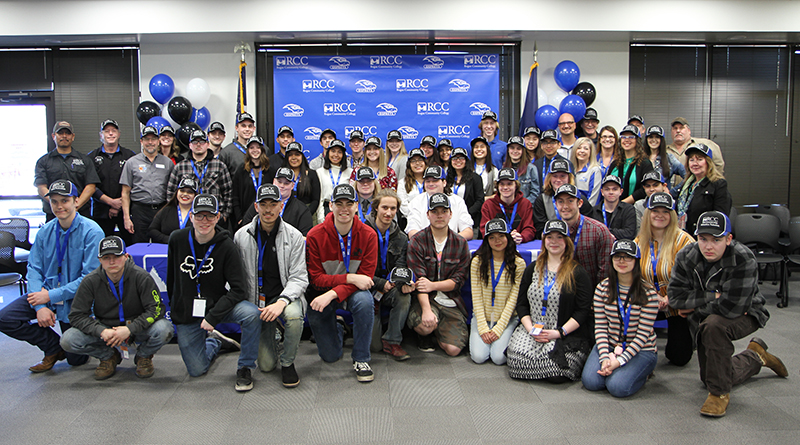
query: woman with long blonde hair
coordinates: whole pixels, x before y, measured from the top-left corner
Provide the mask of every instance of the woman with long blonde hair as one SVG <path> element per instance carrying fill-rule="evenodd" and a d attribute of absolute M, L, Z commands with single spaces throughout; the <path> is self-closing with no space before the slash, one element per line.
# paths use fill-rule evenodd
<path fill-rule="evenodd" d="M 381 140 L 377 137 L 373 136 L 368 138 L 364 148 L 364 161 L 361 166 L 370 167 L 373 171 L 377 173 L 381 189 L 389 188 L 396 191 L 398 182 L 396 172 L 388 166 L 385 153 L 381 146 Z M 355 182 L 356 169 L 354 169 L 350 178 L 351 183 Z"/>

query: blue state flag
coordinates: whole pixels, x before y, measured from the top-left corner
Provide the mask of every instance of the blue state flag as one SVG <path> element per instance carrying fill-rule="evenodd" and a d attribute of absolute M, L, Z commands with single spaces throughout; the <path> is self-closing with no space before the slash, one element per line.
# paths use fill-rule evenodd
<path fill-rule="evenodd" d="M 537 74 L 538 62 L 534 62 L 530 70 L 530 76 L 525 100 L 519 126 L 519 136 L 523 137 L 525 128 L 531 126 L 536 126 L 535 117 L 539 106 L 538 101 L 538 87 Z"/>

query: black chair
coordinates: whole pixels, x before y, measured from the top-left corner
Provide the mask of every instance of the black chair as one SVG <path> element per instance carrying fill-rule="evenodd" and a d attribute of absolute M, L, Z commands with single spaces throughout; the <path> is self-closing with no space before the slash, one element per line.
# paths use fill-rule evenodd
<path fill-rule="evenodd" d="M 32 245 L 29 241 L 30 227 L 29 222 L 26 218 L 12 217 L 7 218 L 0 218 L 0 232 L 8 232 L 14 237 L 15 243 L 15 247 L 13 255 L 13 259 L 17 264 L 13 271 L 21 274 L 23 281 L 27 282 L 26 278 L 27 272 L 27 265 L 28 259 Z"/>
<path fill-rule="evenodd" d="M 781 301 L 778 307 L 782 307 L 784 297 L 787 293 L 787 284 L 784 279 L 786 266 L 779 242 L 780 232 L 780 221 L 775 215 L 752 213 L 754 214 L 739 214 L 736 219 L 736 239 L 749 247 L 754 254 L 759 265 L 759 283 L 763 280 L 761 266 L 771 265 L 778 268 L 775 272 L 773 284 L 780 282 L 778 297 Z"/>
<path fill-rule="evenodd" d="M 16 245 L 15 239 L 11 233 L 0 231 L 0 273 L 2 273 L 0 281 L 10 284 L 15 282 L 19 282 L 20 292 L 22 294 L 27 293 L 27 283 L 23 278 L 24 272 L 20 272 L 24 269 L 21 264 L 16 262 L 14 258 L 14 252 Z M 27 268 L 27 263 L 23 266 Z"/>
<path fill-rule="evenodd" d="M 795 217 L 790 219 L 788 227 L 790 242 L 786 252 L 787 252 L 783 279 L 787 282 L 787 288 L 788 286 L 788 263 L 790 262 L 796 265 L 800 265 L 800 217 Z M 788 290 L 783 296 L 780 307 L 786 307 L 788 304 Z"/>

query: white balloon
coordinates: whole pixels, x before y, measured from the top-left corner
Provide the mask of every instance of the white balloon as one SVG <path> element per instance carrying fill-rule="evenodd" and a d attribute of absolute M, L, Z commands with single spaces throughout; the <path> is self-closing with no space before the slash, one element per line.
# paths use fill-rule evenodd
<path fill-rule="evenodd" d="M 537 93 L 538 100 L 538 104 L 540 107 L 546 105 L 548 102 L 548 97 L 544 90 L 540 87 L 539 86 Z"/>
<path fill-rule="evenodd" d="M 567 95 L 567 93 L 559 89 L 550 93 L 548 97 L 548 103 L 553 106 L 558 110 L 560 110 L 560 106 L 562 101 Z"/>
<path fill-rule="evenodd" d="M 207 82 L 200 78 L 194 78 L 188 82 L 185 96 L 190 102 L 195 109 L 199 109 L 205 106 L 210 98 L 211 93 L 210 88 Z"/>

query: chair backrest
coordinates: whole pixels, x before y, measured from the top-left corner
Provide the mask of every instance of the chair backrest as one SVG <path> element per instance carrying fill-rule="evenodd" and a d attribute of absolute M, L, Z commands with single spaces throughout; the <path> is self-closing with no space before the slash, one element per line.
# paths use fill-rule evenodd
<path fill-rule="evenodd" d="M 16 246 L 28 250 L 32 249 L 29 240 L 30 225 L 27 219 L 11 217 L 12 218 L 0 218 L 0 231 L 11 233 L 15 240 Z"/>
<path fill-rule="evenodd" d="M 752 249 L 759 249 L 765 247 L 771 248 L 776 252 L 779 248 L 778 240 L 780 236 L 780 221 L 775 215 L 752 213 L 754 214 L 741 214 L 736 217 L 736 240 L 747 245 Z"/>
<path fill-rule="evenodd" d="M 790 219 L 789 226 L 789 234 L 790 240 L 789 253 L 793 253 L 798 250 L 800 250 L 800 217 L 794 217 Z"/>
<path fill-rule="evenodd" d="M 14 258 L 14 250 L 16 243 L 16 241 L 12 234 L 8 232 L 0 231 L 0 265 L 14 269 L 16 265 Z"/>
<path fill-rule="evenodd" d="M 789 230 L 789 222 L 791 218 L 791 215 L 788 207 L 778 204 L 772 204 L 769 209 L 768 213 L 775 216 L 780 220 L 781 226 L 781 233 L 788 236 Z"/>
<path fill-rule="evenodd" d="M 732 232 L 735 237 L 736 233 L 736 228 L 735 223 L 736 225 L 736 219 L 738 215 L 738 211 L 737 211 L 736 207 L 732 206 L 730 209 L 730 213 L 728 215 L 731 222 L 732 228 Z"/>

